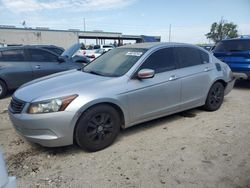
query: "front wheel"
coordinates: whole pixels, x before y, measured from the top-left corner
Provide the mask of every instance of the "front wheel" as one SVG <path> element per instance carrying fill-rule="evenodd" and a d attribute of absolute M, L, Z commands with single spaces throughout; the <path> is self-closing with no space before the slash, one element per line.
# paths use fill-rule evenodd
<path fill-rule="evenodd" d="M 8 90 L 6 85 L 1 79 L 0 82 L 0 99 L 4 98 L 6 95 Z"/>
<path fill-rule="evenodd" d="M 219 109 L 223 102 L 224 96 L 224 87 L 222 83 L 220 82 L 215 82 L 211 87 L 208 94 L 205 105 L 203 106 L 205 110 L 210 111 L 215 111 Z"/>
<path fill-rule="evenodd" d="M 117 136 L 120 130 L 121 125 L 121 121 L 118 112 L 112 107 L 108 105 L 99 105 L 89 109 L 85 112 L 83 114 L 80 118 L 77 124 L 75 132 L 75 138 L 77 143 L 81 148 L 86 149 L 90 151 L 97 151 L 105 148 L 112 144 L 115 139 Z"/>

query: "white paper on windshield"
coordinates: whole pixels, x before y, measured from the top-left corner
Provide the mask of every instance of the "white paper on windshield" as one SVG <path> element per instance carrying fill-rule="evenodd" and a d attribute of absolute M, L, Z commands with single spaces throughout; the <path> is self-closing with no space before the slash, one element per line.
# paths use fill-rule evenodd
<path fill-rule="evenodd" d="M 127 52 L 126 55 L 129 56 L 135 56 L 139 57 L 144 53 L 140 52 Z"/>

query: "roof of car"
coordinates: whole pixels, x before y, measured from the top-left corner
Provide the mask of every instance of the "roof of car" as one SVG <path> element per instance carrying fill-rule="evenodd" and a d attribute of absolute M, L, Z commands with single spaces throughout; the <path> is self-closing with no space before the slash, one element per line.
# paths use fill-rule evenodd
<path fill-rule="evenodd" d="M 36 48 L 40 48 L 44 49 L 45 47 L 49 47 L 63 49 L 63 48 L 52 45 L 22 45 L 20 46 L 10 46 L 2 48 L 1 49 L 1 50 L 5 50 L 20 49 L 31 48 L 35 49 Z"/>
<path fill-rule="evenodd" d="M 189 46 L 194 46 L 194 45 L 183 43 L 166 42 L 165 42 L 150 42 L 146 43 L 138 43 L 130 45 L 127 45 L 119 47 L 120 48 L 139 48 L 148 49 L 158 46 L 184 46 L 182 45 Z"/>

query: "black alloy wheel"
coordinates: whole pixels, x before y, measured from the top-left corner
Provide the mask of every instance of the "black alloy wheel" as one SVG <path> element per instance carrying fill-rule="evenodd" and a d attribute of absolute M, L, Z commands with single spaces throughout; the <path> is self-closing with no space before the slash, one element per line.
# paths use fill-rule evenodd
<path fill-rule="evenodd" d="M 215 83 L 214 83 L 210 89 L 207 97 L 206 102 L 204 106 L 205 110 L 211 111 L 215 111 L 219 109 L 223 102 L 224 96 L 224 87 L 222 83 L 221 82 L 217 82 Z"/>
<path fill-rule="evenodd" d="M 90 151 L 97 151 L 105 148 L 112 144 L 115 139 L 117 136 L 120 130 L 121 124 L 120 118 L 118 112 L 112 107 L 108 105 L 98 105 L 86 111 L 81 117 L 77 124 L 77 126 L 75 132 L 75 136 L 77 144 L 82 148 L 86 149 Z"/>

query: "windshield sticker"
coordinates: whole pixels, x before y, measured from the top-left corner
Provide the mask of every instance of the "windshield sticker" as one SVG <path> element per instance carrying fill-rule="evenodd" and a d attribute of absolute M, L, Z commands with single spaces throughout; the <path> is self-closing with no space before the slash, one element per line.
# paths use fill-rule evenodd
<path fill-rule="evenodd" d="M 144 53 L 140 52 L 127 52 L 126 55 L 129 56 L 135 56 L 139 57 Z"/>

